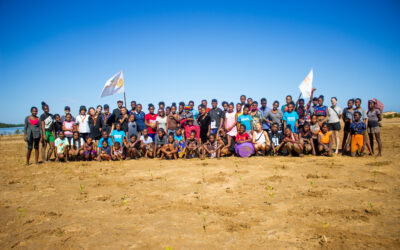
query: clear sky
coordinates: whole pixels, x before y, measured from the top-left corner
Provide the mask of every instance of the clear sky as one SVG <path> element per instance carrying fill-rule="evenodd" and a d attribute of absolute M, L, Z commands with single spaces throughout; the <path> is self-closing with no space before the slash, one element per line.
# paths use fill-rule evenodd
<path fill-rule="evenodd" d="M 318 94 L 324 94 L 327 98 L 326 103 L 332 95 L 338 97 L 340 107 L 344 106 L 348 98 L 361 96 L 365 108 L 367 99 L 375 97 L 384 102 L 386 110 L 400 111 L 398 99 L 400 72 L 400 1 L 392 1 L 203 1 L 39 1 L 0 0 L 0 80 L 1 84 L 0 101 L 0 122 L 22 123 L 31 106 L 39 107 L 42 99 L 49 104 L 51 113 L 63 113 L 64 105 L 71 105 L 73 115 L 77 114 L 79 105 L 93 106 L 108 103 L 114 108 L 118 99 L 123 99 L 123 94 L 104 98 L 99 97 L 106 80 L 119 71 L 124 69 L 127 100 L 135 100 L 145 105 L 151 102 L 155 104 L 162 100 L 167 103 L 194 100 L 197 105 L 202 98 L 238 102 L 240 93 L 258 100 L 262 97 L 268 98 L 268 107 L 274 99 L 283 102 L 286 94 L 299 95 L 298 86 L 313 66 L 314 82 Z"/>

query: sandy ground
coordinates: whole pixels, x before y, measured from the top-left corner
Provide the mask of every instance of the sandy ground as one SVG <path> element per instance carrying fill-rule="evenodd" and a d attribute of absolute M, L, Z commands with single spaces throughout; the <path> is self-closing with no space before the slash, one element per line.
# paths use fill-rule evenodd
<path fill-rule="evenodd" d="M 254 157 L 249 159 L 229 158 L 218 160 L 182 160 L 174 161 L 144 160 L 107 163 L 90 162 L 58 163 L 24 166 L 24 155 L 27 147 L 20 136 L 4 136 L 0 138 L 0 248 L 33 249 L 131 249 L 277 249 L 297 248 L 310 249 L 319 248 L 338 249 L 381 248 L 400 249 L 400 119 L 384 120 L 382 131 L 384 150 L 382 158 L 318 157 L 293 158 L 283 157 Z"/>

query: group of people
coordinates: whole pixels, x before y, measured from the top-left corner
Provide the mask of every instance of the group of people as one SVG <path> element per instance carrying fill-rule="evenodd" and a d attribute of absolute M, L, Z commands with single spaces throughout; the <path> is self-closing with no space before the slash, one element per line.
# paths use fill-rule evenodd
<path fill-rule="evenodd" d="M 258 102 L 244 95 L 240 96 L 240 102 L 235 103 L 222 102 L 222 108 L 218 108 L 218 101 L 213 99 L 209 108 L 207 100 L 203 100 L 196 108 L 193 101 L 174 103 L 167 107 L 164 102 L 159 102 L 156 114 L 154 104 L 149 104 L 147 115 L 142 109 L 142 105 L 133 101 L 129 110 L 120 99 L 117 103 L 118 107 L 111 112 L 108 105 L 87 108 L 82 105 L 76 118 L 71 113 L 70 107 L 65 106 L 65 115 L 51 114 L 48 103 L 42 102 L 43 113 L 38 118 L 38 108 L 32 106 L 30 115 L 26 117 L 24 133 L 28 148 L 25 164 L 29 164 L 32 149 L 35 149 L 35 162 L 39 163 L 39 145 L 41 144 L 42 161 L 92 160 L 103 161 L 145 158 L 176 159 L 181 158 L 219 158 L 223 156 L 236 156 L 240 157 L 277 155 L 302 157 L 306 154 L 331 156 L 339 153 L 341 121 L 345 124 L 342 142 L 341 153 L 353 156 L 363 156 L 365 147 L 374 155 L 374 137 L 378 145 L 378 156 L 381 156 L 380 124 L 382 110 L 377 107 L 377 99 L 368 100 L 368 111 L 361 108 L 361 99 L 350 99 L 346 108 L 342 109 L 337 106 L 337 97 L 331 97 L 331 106 L 324 106 L 324 96 L 313 97 L 316 89 L 313 89 L 308 104 L 300 97 L 295 103 L 289 94 L 281 108 L 278 101 L 274 101 L 271 108 L 267 107 L 267 101 L 265 97 Z"/>

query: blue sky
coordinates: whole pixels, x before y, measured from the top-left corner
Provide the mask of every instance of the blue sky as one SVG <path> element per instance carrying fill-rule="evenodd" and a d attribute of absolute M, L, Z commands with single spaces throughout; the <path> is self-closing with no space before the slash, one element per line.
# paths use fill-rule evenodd
<path fill-rule="evenodd" d="M 375 97 L 384 102 L 386 110 L 400 111 L 399 103 L 395 98 L 399 88 L 400 70 L 400 3 L 396 1 L 11 1 L 1 0 L 0 5 L 0 78 L 2 90 L 0 95 L 0 122 L 21 123 L 32 105 L 39 107 L 42 100 L 48 102 L 51 113 L 62 113 L 64 105 L 70 105 L 75 115 L 80 105 L 92 106 L 108 103 L 114 108 L 118 99 L 123 99 L 123 94 L 104 98 L 99 97 L 106 80 L 120 70 L 124 69 L 127 100 L 135 100 L 143 104 L 156 103 L 161 99 L 167 103 L 193 100 L 198 104 L 201 99 L 217 99 L 237 102 L 241 93 L 258 100 L 266 96 L 270 105 L 274 99 L 283 102 L 286 94 L 299 95 L 298 86 L 313 66 L 314 82 L 318 95 L 323 94 L 328 98 L 334 96 L 338 97 L 340 106 L 344 106 L 348 98 L 361 96 L 365 108 L 367 99 Z"/>

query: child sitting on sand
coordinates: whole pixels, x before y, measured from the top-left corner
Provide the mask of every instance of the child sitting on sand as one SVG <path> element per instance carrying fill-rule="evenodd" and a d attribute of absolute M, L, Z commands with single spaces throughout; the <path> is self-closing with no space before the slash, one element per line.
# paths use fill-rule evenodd
<path fill-rule="evenodd" d="M 208 140 L 204 145 L 203 143 L 202 159 L 204 159 L 206 155 L 211 158 L 220 158 L 221 153 L 220 150 L 223 145 L 217 140 L 216 139 L 216 135 L 212 133 L 211 133 Z"/>
<path fill-rule="evenodd" d="M 200 143 L 198 139 L 196 137 L 196 131 L 194 130 L 192 130 L 189 138 L 186 142 L 185 155 L 187 159 L 192 158 L 194 158 L 197 154 L 197 157 L 200 157 L 200 146 L 199 148 Z"/>
<path fill-rule="evenodd" d="M 162 128 L 160 128 L 157 132 L 157 134 L 155 138 L 155 153 L 154 157 L 158 157 L 161 153 L 161 149 L 166 143 L 167 145 L 167 139 L 168 139 L 164 129 Z"/>
<path fill-rule="evenodd" d="M 123 152 L 123 148 L 119 142 L 115 142 L 113 146 L 112 153 L 112 160 L 117 161 L 125 159 L 125 156 Z"/>
<path fill-rule="evenodd" d="M 73 137 L 70 144 L 69 155 L 69 159 L 75 160 L 79 160 L 80 157 L 83 157 L 83 153 L 84 151 L 83 147 L 85 142 L 84 142 L 83 138 L 81 138 L 78 131 L 76 131 L 73 133 Z"/>
<path fill-rule="evenodd" d="M 301 157 L 303 157 L 303 149 L 301 144 L 298 138 L 297 134 L 293 133 L 292 132 L 291 126 L 287 126 L 285 129 L 284 147 L 287 151 L 289 155 L 289 156 L 293 156 L 294 153 Z"/>
<path fill-rule="evenodd" d="M 126 146 L 127 152 L 127 157 L 129 157 L 131 159 L 137 159 L 139 150 L 140 150 L 140 141 L 137 136 L 136 134 L 132 134 L 131 138 L 130 136 L 130 141 L 128 142 Z"/>
<path fill-rule="evenodd" d="M 92 135 L 88 135 L 86 139 L 86 143 L 84 145 L 84 153 L 83 151 L 84 156 L 84 160 L 88 161 L 93 160 L 96 158 L 96 154 L 95 145 L 91 136 Z"/>
<path fill-rule="evenodd" d="M 64 159 L 67 163 L 68 153 L 68 148 L 69 144 L 68 140 L 65 136 L 63 131 L 59 131 L 58 133 L 58 137 L 55 141 L 56 157 L 56 161 L 64 161 Z"/>
<path fill-rule="evenodd" d="M 185 143 L 185 138 L 183 134 L 183 130 L 179 128 L 175 131 L 174 139 L 178 144 L 178 154 L 179 158 L 182 158 L 184 153 Z"/>
<path fill-rule="evenodd" d="M 322 125 L 321 130 L 319 133 L 318 137 L 318 141 L 319 145 L 318 146 L 318 150 L 322 156 L 323 155 L 332 156 L 332 135 L 330 131 L 328 131 L 328 127 L 327 123 L 324 122 Z"/>
<path fill-rule="evenodd" d="M 272 152 L 274 156 L 278 155 L 279 153 L 283 153 L 283 147 L 280 147 L 285 143 L 284 140 L 284 136 L 281 131 L 279 131 L 280 124 L 276 123 L 276 122 L 272 124 L 270 134 L 269 132 L 269 137 L 271 142 L 272 150 L 273 148 Z"/>
<path fill-rule="evenodd" d="M 147 159 L 149 155 L 150 156 L 152 157 L 153 156 L 154 148 L 154 144 L 152 138 L 149 136 L 147 127 L 142 131 L 143 133 L 141 137 L 140 136 L 141 148 L 141 155 L 145 157 Z"/>
<path fill-rule="evenodd" d="M 316 153 L 312 137 L 312 132 L 311 134 L 310 126 L 308 122 L 303 123 L 303 127 L 299 135 L 300 142 L 303 146 L 303 153 L 306 154 L 313 153 L 311 154 L 316 155 Z"/>
<path fill-rule="evenodd" d="M 110 146 L 107 141 L 108 140 L 104 140 L 103 142 L 102 140 L 102 147 L 99 148 L 99 154 L 97 158 L 98 161 L 104 161 L 102 160 L 108 161 L 112 160 L 111 159 L 112 150 Z"/>
<path fill-rule="evenodd" d="M 162 160 L 165 156 L 168 159 L 173 159 L 171 158 L 177 159 L 178 145 L 178 144 L 174 139 L 174 137 L 171 133 L 168 137 L 168 144 L 165 144 L 161 149 L 161 158 Z"/>

